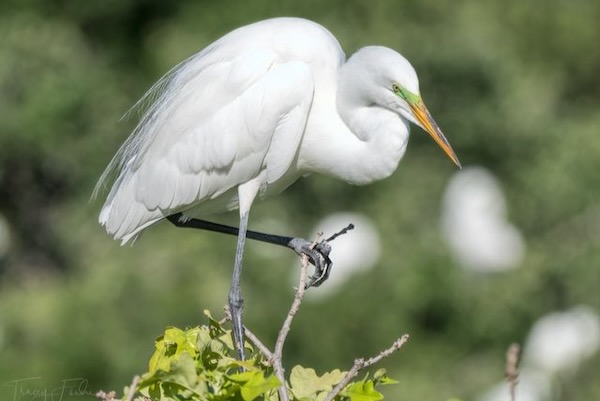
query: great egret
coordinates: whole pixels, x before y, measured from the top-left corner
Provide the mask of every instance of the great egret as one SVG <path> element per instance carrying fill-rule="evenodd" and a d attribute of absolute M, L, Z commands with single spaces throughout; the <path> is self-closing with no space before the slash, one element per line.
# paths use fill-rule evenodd
<path fill-rule="evenodd" d="M 98 220 L 114 238 L 126 243 L 152 224 L 166 218 L 176 225 L 239 234 L 229 299 L 237 351 L 244 358 L 240 278 L 245 237 L 280 244 L 309 255 L 317 271 L 310 284 L 317 285 L 328 275 L 327 246 L 311 250 L 308 241 L 247 231 L 249 211 L 254 200 L 277 194 L 303 175 L 319 172 L 360 186 L 388 177 L 394 172 L 406 149 L 411 122 L 426 130 L 457 166 L 459 160 L 427 109 L 420 95 L 417 76 L 412 66 L 403 56 L 386 47 L 372 46 L 361 48 L 347 60 L 336 38 L 320 24 L 298 18 L 275 18 L 251 24 L 232 31 L 172 69 L 147 92 L 137 105 L 150 104 L 133 133 L 119 150 L 100 179 L 97 188 L 102 187 L 114 172 L 116 178 Z M 240 214 L 239 230 L 197 219 L 237 208 Z"/>

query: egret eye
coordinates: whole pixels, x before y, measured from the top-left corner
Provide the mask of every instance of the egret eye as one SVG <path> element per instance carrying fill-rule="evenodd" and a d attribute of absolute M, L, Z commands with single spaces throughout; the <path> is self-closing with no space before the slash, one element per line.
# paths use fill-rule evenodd
<path fill-rule="evenodd" d="M 419 95 L 411 92 L 397 83 L 393 83 L 392 86 L 392 91 L 393 91 L 395 95 L 400 97 L 404 100 L 411 104 L 413 104 L 419 101 L 420 99 Z"/>

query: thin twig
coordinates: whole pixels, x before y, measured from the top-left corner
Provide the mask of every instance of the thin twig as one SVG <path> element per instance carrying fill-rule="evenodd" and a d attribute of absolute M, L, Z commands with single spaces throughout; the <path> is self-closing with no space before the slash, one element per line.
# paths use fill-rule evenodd
<path fill-rule="evenodd" d="M 282 354 L 283 346 L 291 327 L 291 324 L 299 308 L 304 296 L 308 262 L 308 257 L 303 255 L 301 264 L 299 285 L 297 289 L 291 306 L 277 338 L 274 351 L 274 355 L 280 357 Z"/>
<path fill-rule="evenodd" d="M 302 256 L 301 263 L 299 283 L 291 306 L 277 337 L 273 354 L 271 359 L 271 363 L 277 376 L 281 383 L 280 389 L 278 389 L 280 401 L 289 401 L 289 397 L 287 392 L 287 388 L 285 382 L 285 374 L 282 363 L 282 356 L 284 344 L 291 327 L 291 324 L 295 316 L 298 311 L 304 296 L 306 285 L 307 272 L 309 260 L 307 255 Z M 311 247 L 315 246 L 320 238 L 321 234 L 318 234 Z"/>
<path fill-rule="evenodd" d="M 323 401 L 332 401 L 348 384 L 361 370 L 372 365 L 377 363 L 398 350 L 409 340 L 409 334 L 405 334 L 399 338 L 388 348 L 382 351 L 377 355 L 366 360 L 363 358 L 356 359 L 352 368 L 348 371 L 344 377 L 327 395 Z"/>
<path fill-rule="evenodd" d="M 101 390 L 95 394 L 95 397 L 103 401 L 114 401 L 116 396 L 116 392 L 115 391 L 111 391 L 107 393 Z"/>
<path fill-rule="evenodd" d="M 512 343 L 509 347 L 506 354 L 506 359 L 505 376 L 509 386 L 510 398 L 511 401 L 515 401 L 516 397 L 516 388 L 518 381 L 518 366 L 520 350 L 520 345 L 517 343 Z"/>
<path fill-rule="evenodd" d="M 273 357 L 273 354 L 263 342 L 252 332 L 245 326 L 243 326 L 244 332 L 245 337 L 261 352 L 266 359 L 270 361 Z M 218 322 L 220 326 L 231 320 L 231 314 L 228 305 L 226 305 L 223 307 L 225 316 Z"/>
<path fill-rule="evenodd" d="M 338 237 L 345 234 L 349 231 L 354 229 L 355 228 L 354 224 L 350 223 L 350 224 L 341 230 L 335 233 L 325 240 L 325 242 L 330 242 L 337 238 Z"/>
<path fill-rule="evenodd" d="M 292 304 L 285 319 L 277 338 L 274 350 L 274 358 L 281 358 L 284 344 L 291 327 L 291 324 L 298 310 L 303 299 L 306 288 L 306 284 L 307 272 L 309 260 L 307 255 L 302 255 L 299 282 Z M 320 232 L 311 245 L 311 249 L 317 244 L 322 234 Z"/>
<path fill-rule="evenodd" d="M 389 356 L 395 352 L 399 349 L 407 342 L 409 338 L 409 334 L 405 334 L 395 341 L 388 349 L 384 350 L 374 357 L 372 357 L 365 362 L 363 368 L 370 366 L 377 363 L 383 359 Z"/>
<path fill-rule="evenodd" d="M 141 379 L 140 375 L 135 375 L 129 388 L 129 391 L 127 396 L 126 401 L 132 401 L 137 390 L 137 388 Z"/>
<path fill-rule="evenodd" d="M 224 311 L 224 317 L 220 320 L 218 322 L 219 326 L 223 326 L 226 322 L 231 321 L 231 314 L 228 305 L 226 305 L 223 307 Z"/>
<path fill-rule="evenodd" d="M 279 401 L 289 401 L 289 397 L 287 392 L 287 388 L 285 378 L 285 373 L 282 362 L 283 347 L 287 336 L 290 330 L 292 321 L 299 308 L 304 295 L 308 263 L 308 258 L 305 254 L 301 260 L 301 264 L 299 284 L 294 297 L 294 300 L 278 335 L 271 361 L 273 367 L 276 375 L 279 378 L 281 385 L 278 390 L 279 394 Z"/>
<path fill-rule="evenodd" d="M 258 337 L 245 326 L 243 326 L 244 328 L 244 332 L 245 336 L 263 355 L 267 360 L 271 361 L 273 358 L 273 354 L 258 338 Z"/>

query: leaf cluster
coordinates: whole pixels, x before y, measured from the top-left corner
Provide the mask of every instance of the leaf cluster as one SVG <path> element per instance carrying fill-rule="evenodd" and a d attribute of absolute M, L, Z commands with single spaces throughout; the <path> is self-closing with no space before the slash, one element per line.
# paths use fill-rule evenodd
<path fill-rule="evenodd" d="M 246 347 L 250 352 L 251 357 L 243 362 L 234 358 L 235 352 L 230 331 L 225 328 L 207 312 L 208 324 L 183 330 L 176 327 L 168 327 L 162 335 L 155 340 L 155 352 L 150 359 L 148 372 L 143 374 L 137 386 L 125 389 L 125 395 L 133 391 L 149 399 L 164 401 L 224 401 L 229 400 L 242 401 L 252 401 L 256 399 L 275 401 L 279 399 L 278 390 L 281 384 L 267 358 L 247 342 Z M 319 376 L 314 369 L 297 365 L 292 368 L 286 387 L 289 399 L 299 401 L 324 401 L 348 372 L 336 369 Z M 380 369 L 370 378 L 368 374 L 362 379 L 349 383 L 335 395 L 334 400 L 361 401 L 375 401 L 383 399 L 382 393 L 377 390 L 378 386 L 397 383 L 385 375 L 385 369 Z"/>

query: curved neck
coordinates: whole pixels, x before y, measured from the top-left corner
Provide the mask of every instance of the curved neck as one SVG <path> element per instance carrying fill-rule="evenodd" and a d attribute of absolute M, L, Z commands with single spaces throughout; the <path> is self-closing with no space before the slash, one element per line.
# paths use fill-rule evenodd
<path fill-rule="evenodd" d="M 354 145 L 343 148 L 346 154 L 342 155 L 347 162 L 346 168 L 354 169 L 352 176 L 347 178 L 348 181 L 358 184 L 364 184 L 383 179 L 391 175 L 396 169 L 405 152 L 409 136 L 409 124 L 394 113 L 379 107 L 373 106 L 371 107 L 358 107 L 340 112 L 342 120 L 348 128 L 347 138 L 351 133 L 351 140 L 347 140 Z"/>
<path fill-rule="evenodd" d="M 353 95 L 341 89 L 348 86 L 342 85 L 334 97 L 327 99 L 315 99 L 313 106 L 313 114 L 308 122 L 297 164 L 301 170 L 319 173 L 337 178 L 352 184 L 363 185 L 386 178 L 394 172 L 405 152 L 409 136 L 409 123 L 393 112 L 375 105 L 367 106 L 356 101 Z"/>

